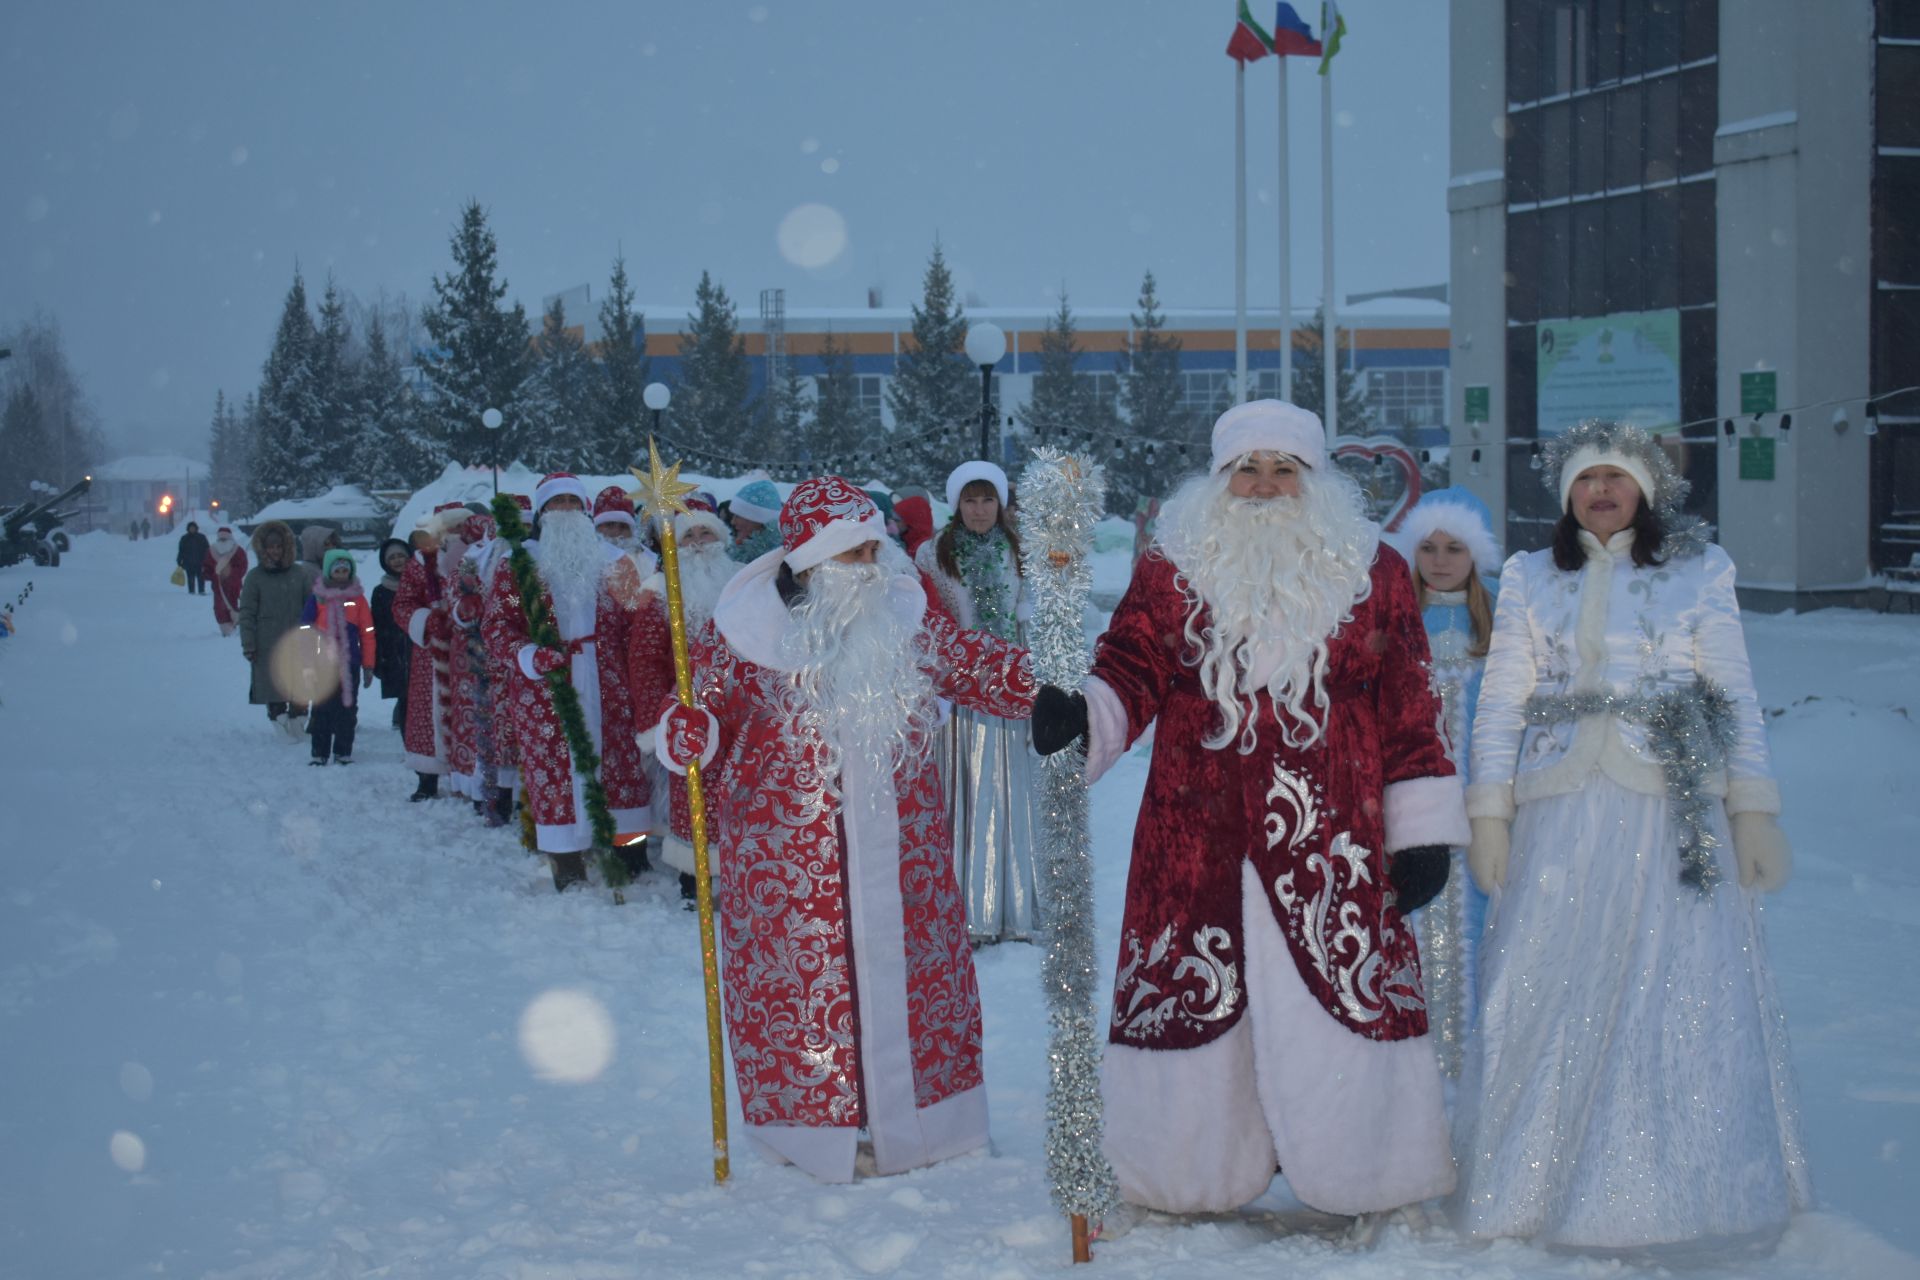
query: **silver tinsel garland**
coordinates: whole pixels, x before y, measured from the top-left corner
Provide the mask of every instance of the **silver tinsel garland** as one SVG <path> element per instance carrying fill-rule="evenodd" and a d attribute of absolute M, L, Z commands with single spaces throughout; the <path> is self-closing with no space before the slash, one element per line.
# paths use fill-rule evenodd
<path fill-rule="evenodd" d="M 1118 1200 L 1116 1177 L 1102 1150 L 1103 1117 L 1100 1083 L 1091 846 L 1083 754 L 1070 748 L 1041 760 L 1037 819 L 1039 891 L 1045 934 L 1042 977 L 1051 1030 L 1046 1155 L 1053 1200 L 1062 1213 L 1097 1219 Z M 1071 691 L 1080 689 L 1090 668 L 1082 616 L 1092 583 L 1089 556 L 1104 497 L 1104 471 L 1089 458 L 1043 447 L 1036 450 L 1020 479 L 1020 523 L 1025 579 L 1035 602 L 1029 637 L 1036 680 Z"/>
<path fill-rule="evenodd" d="M 1615 715 L 1646 727 L 1648 747 L 1662 767 L 1672 818 L 1677 829 L 1681 882 L 1706 893 L 1718 883 L 1721 873 L 1711 851 L 1720 843 L 1710 831 L 1709 817 L 1715 798 L 1704 791 L 1707 775 L 1724 767 L 1734 734 L 1734 707 L 1724 688 L 1699 675 L 1692 685 L 1649 696 L 1594 692 L 1558 695 L 1536 694 L 1527 702 L 1527 718 L 1532 725 L 1557 723 L 1593 715 Z"/>

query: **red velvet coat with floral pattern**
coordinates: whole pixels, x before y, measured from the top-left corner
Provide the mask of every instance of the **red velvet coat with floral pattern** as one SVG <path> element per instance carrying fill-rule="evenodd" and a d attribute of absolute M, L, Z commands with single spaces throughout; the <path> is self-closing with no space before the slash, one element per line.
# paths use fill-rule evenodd
<path fill-rule="evenodd" d="M 519 652 L 532 639 L 510 562 L 502 562 L 492 577 L 482 624 L 490 660 L 506 672 L 507 712 L 519 758 L 521 783 L 537 827 L 568 827 L 586 818 L 575 809 L 572 756 L 546 677 L 529 678 L 519 664 Z M 608 560 L 600 584 L 592 633 L 599 706 L 599 778 L 611 810 L 641 809 L 649 803 L 649 787 L 635 733 L 634 706 L 628 682 L 628 664 L 622 660 L 634 614 L 646 598 L 632 561 L 623 556 Z M 553 609 L 552 596 L 543 583 L 540 592 L 549 612 Z"/>
<path fill-rule="evenodd" d="M 1126 710 L 1128 742 L 1158 720 L 1148 778 L 1135 830 L 1109 1036 L 1116 1046 L 1186 1049 L 1214 1040 L 1238 1022 L 1246 1007 L 1246 974 L 1242 927 L 1241 862 L 1251 860 L 1302 981 L 1331 1015 L 1354 1033 L 1382 1041 L 1425 1034 L 1427 1018 L 1414 933 L 1395 905 L 1389 882 L 1386 789 L 1393 784 L 1454 774 L 1438 729 L 1440 709 L 1430 688 L 1427 639 L 1403 559 L 1383 545 L 1371 566 L 1371 592 L 1328 644 L 1325 735 L 1305 751 L 1284 744 L 1269 695 L 1258 694 L 1258 739 L 1251 753 L 1200 745 L 1218 726 L 1218 709 L 1202 691 L 1183 636 L 1190 605 L 1174 565 L 1157 550 L 1144 556 L 1097 649 L 1092 672 L 1116 692 Z"/>
<path fill-rule="evenodd" d="M 712 768 L 703 774 L 718 827 L 716 882 L 723 946 L 725 1003 L 739 1095 L 750 1126 L 853 1126 L 867 1125 L 856 983 L 868 981 L 850 924 L 843 804 L 821 777 L 823 745 L 816 730 L 795 719 L 786 697 L 787 675 L 742 657 L 711 622 L 697 640 L 698 700 L 719 721 L 720 735 Z M 925 1108 L 982 1085 L 980 1000 L 934 755 L 923 742 L 894 773 L 906 1006 L 914 1107 Z M 1034 686 L 1028 653 L 981 632 L 962 632 L 944 615 L 927 610 L 922 618 L 938 696 L 1003 718 L 1030 716 Z"/>
<path fill-rule="evenodd" d="M 415 643 L 410 655 L 408 694 L 402 741 L 411 767 L 421 772 L 444 773 L 446 762 L 438 715 L 449 696 L 447 685 L 450 634 L 452 630 L 450 605 L 437 573 L 429 567 L 426 557 L 437 553 L 414 551 L 405 569 L 393 604 L 393 620 Z"/>

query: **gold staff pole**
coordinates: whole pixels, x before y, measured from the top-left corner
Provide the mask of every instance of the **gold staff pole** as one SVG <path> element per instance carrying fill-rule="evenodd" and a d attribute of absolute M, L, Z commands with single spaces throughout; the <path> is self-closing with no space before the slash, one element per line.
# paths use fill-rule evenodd
<path fill-rule="evenodd" d="M 690 812 L 705 994 L 715 1184 L 725 1184 L 730 1174 L 718 967 L 705 810 L 700 765 L 694 761 L 687 766 L 686 779 Z M 631 469 L 641 485 L 633 496 L 647 516 L 659 520 L 661 556 L 667 591 L 667 603 L 677 696 L 682 707 L 695 708 L 673 517 L 688 510 L 682 498 L 697 487 L 678 478 L 680 463 L 664 469 L 655 442 L 649 437 L 649 472 Z"/>

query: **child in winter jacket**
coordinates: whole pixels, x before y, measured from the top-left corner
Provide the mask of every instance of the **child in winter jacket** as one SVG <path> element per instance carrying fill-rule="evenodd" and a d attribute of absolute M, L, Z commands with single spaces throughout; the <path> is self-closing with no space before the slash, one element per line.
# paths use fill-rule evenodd
<path fill-rule="evenodd" d="M 308 725 L 312 743 L 311 765 L 322 766 L 331 758 L 339 764 L 350 764 L 357 721 L 356 690 L 372 685 L 376 660 L 375 627 L 371 609 L 356 580 L 352 554 L 337 548 L 324 552 L 323 573 L 304 604 L 301 621 L 327 639 L 325 650 L 337 664 L 338 686 L 335 692 L 314 702 Z"/>

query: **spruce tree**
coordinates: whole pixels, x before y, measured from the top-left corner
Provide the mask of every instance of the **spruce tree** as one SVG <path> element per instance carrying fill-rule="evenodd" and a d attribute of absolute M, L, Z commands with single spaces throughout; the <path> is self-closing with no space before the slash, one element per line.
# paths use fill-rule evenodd
<path fill-rule="evenodd" d="M 1049 320 L 1041 340 L 1040 368 L 1034 379 L 1031 398 L 1016 416 L 1038 443 L 1079 445 L 1086 435 L 1105 425 L 1087 383 L 1075 372 L 1078 359 L 1077 331 L 1066 292 L 1063 288 L 1058 311 Z M 1109 441 L 1096 438 L 1096 446 L 1105 446 Z"/>
<path fill-rule="evenodd" d="M 634 294 L 629 285 L 623 255 L 615 258 L 607 297 L 600 306 L 599 376 L 595 381 L 586 464 L 596 471 L 609 474 L 629 467 L 645 456 L 645 438 L 652 418 L 644 404 L 644 390 L 650 379 L 650 362 L 646 357 L 645 316 L 633 309 Z"/>
<path fill-rule="evenodd" d="M 318 482 L 327 485 L 346 483 L 358 478 L 354 473 L 359 448 L 355 407 L 357 373 L 349 357 L 350 332 L 346 304 L 330 276 L 319 310 L 313 361 L 317 418 L 315 425 Z"/>
<path fill-rule="evenodd" d="M 308 309 L 303 280 L 297 269 L 285 300 L 273 345 L 265 364 L 258 399 L 259 430 L 255 438 L 249 488 L 255 501 L 261 504 L 314 492 L 321 485 L 320 403 L 315 371 L 316 332 Z"/>
<path fill-rule="evenodd" d="M 1297 348 L 1294 354 L 1291 402 L 1324 417 L 1324 384 L 1321 341 L 1323 312 L 1317 310 L 1308 330 L 1304 330 L 1304 349 Z M 1372 416 L 1360 387 L 1360 379 L 1340 356 L 1342 335 L 1336 330 L 1336 382 L 1338 401 L 1339 435 L 1363 437 L 1373 434 Z M 1352 342 L 1352 330 L 1345 333 L 1345 342 Z"/>
<path fill-rule="evenodd" d="M 23 385 L 32 388 L 48 450 L 44 476 L 34 477 L 63 488 L 106 457 L 106 445 L 99 427 L 99 419 L 65 353 L 57 320 L 47 313 L 38 313 L 31 319 L 0 335 L 0 345 L 11 349 L 12 357 L 0 362 L 0 396 L 9 397 Z"/>
<path fill-rule="evenodd" d="M 370 489 L 414 488 L 430 480 L 439 468 L 436 442 L 425 428 L 419 402 L 406 385 L 401 366 L 388 338 L 384 320 L 376 310 L 367 321 L 365 354 L 358 366 L 354 408 L 360 452 L 355 469 Z"/>
<path fill-rule="evenodd" d="M 569 329 L 562 299 L 556 295 L 544 313 L 536 360 L 520 400 L 522 444 L 517 456 L 537 470 L 567 469 L 591 474 L 602 469 L 602 458 L 592 452 L 594 442 L 589 431 L 599 369 L 587 354 L 580 333 Z"/>
<path fill-rule="evenodd" d="M 670 406 L 672 433 L 682 448 L 710 450 L 734 458 L 747 458 L 752 407 L 749 402 L 751 380 L 744 339 L 739 336 L 736 311 L 724 288 L 703 271 L 696 292 L 696 304 L 680 346 L 681 375 Z"/>
<path fill-rule="evenodd" d="M 979 371 L 964 356 L 966 325 L 964 312 L 955 299 L 953 281 L 937 239 L 924 277 L 922 301 L 912 308 L 912 332 L 899 357 L 885 396 L 894 418 L 896 473 L 901 480 L 932 484 L 942 480 L 950 469 L 975 451 L 980 413 Z"/>
<path fill-rule="evenodd" d="M 873 444 L 879 425 L 870 411 L 863 410 L 859 402 L 858 386 L 851 354 L 828 329 L 820 353 L 824 372 L 817 376 L 809 445 L 812 457 L 822 462 L 847 457 Z"/>
<path fill-rule="evenodd" d="M 1178 337 L 1167 334 L 1152 272 L 1145 272 L 1135 313 L 1130 315 L 1131 329 L 1117 361 L 1118 406 L 1126 421 L 1125 439 L 1107 460 L 1109 510 L 1130 516 L 1141 502 L 1163 498 L 1178 480 L 1179 446 L 1204 442 L 1205 438 L 1182 405 L 1184 387 L 1179 365 L 1182 346 Z"/>
<path fill-rule="evenodd" d="M 33 384 L 23 381 L 14 386 L 0 415 L 0 503 L 9 504 L 24 502 L 41 496 L 31 489 L 32 482 L 55 483 L 57 456 Z"/>
<path fill-rule="evenodd" d="M 503 460 L 517 457 L 526 429 L 517 401 L 529 370 L 527 319 L 521 305 L 503 306 L 508 287 L 506 280 L 496 282 L 497 244 L 480 203 L 471 200 L 463 209 L 459 226 L 449 240 L 455 269 L 446 277 L 432 277 L 435 301 L 424 309 L 421 317 L 432 344 L 420 363 L 432 393 L 428 410 L 442 459 L 476 466 L 493 455 L 494 443 L 480 420 L 485 408 L 498 408 L 506 418 L 499 446 Z"/>
<path fill-rule="evenodd" d="M 210 462 L 210 496 L 219 501 L 227 511 L 242 512 L 250 510 L 248 483 L 248 439 L 245 426 L 221 391 L 216 392 L 216 404 L 210 425 L 208 451 Z"/>

